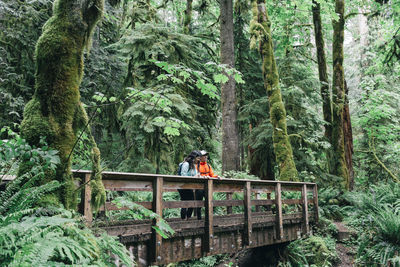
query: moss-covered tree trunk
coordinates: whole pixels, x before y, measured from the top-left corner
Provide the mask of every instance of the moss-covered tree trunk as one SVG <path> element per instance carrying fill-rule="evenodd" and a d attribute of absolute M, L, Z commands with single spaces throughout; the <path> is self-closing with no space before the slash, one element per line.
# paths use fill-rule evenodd
<path fill-rule="evenodd" d="M 237 123 L 237 113 L 235 81 L 231 74 L 229 77 L 228 81 L 221 86 L 222 125 L 223 130 L 222 137 L 222 170 L 223 172 L 231 170 L 239 170 L 240 157 L 239 150 L 239 139 Z M 221 25 L 220 30 L 221 54 L 221 63 L 227 65 L 227 67 L 234 68 L 234 43 L 233 20 L 233 0 L 220 0 Z"/>
<path fill-rule="evenodd" d="M 282 100 L 281 91 L 279 85 L 279 76 L 274 56 L 273 45 L 271 35 L 270 22 L 265 4 L 265 0 L 253 0 L 253 19 L 250 26 L 250 30 L 253 36 L 257 37 L 259 41 L 259 51 L 263 61 L 262 67 L 264 80 L 264 86 L 267 92 L 269 102 L 270 116 L 270 120 L 273 127 L 273 142 L 276 159 L 279 169 L 281 180 L 285 180 L 298 181 L 298 173 L 294 161 L 292 149 L 287 132 L 286 115 L 285 107 Z M 252 42 L 254 45 L 254 38 Z"/>
<path fill-rule="evenodd" d="M 23 137 L 32 145 L 39 145 L 40 138 L 44 137 L 50 147 L 59 151 L 61 161 L 55 174 L 49 174 L 42 183 L 56 179 L 65 184 L 57 193 L 45 197 L 44 202 L 61 203 L 67 208 L 76 208 L 77 200 L 77 194 L 71 173 L 71 154 L 79 132 L 87 125 L 88 118 L 80 100 L 79 86 L 83 75 L 83 57 L 84 49 L 89 46 L 92 33 L 96 24 L 101 17 L 103 12 L 104 0 L 55 0 L 53 7 L 53 14 L 43 27 L 43 32 L 36 45 L 35 57 L 36 61 L 35 92 L 31 101 L 26 105 L 21 130 Z M 92 201 L 96 209 L 104 200 L 105 192 L 101 179 L 99 163 L 100 155 L 93 138 L 91 138 L 93 148 L 94 174 L 91 184 L 92 188 Z M 20 174 L 26 172 L 27 164 L 20 167 Z"/>
<path fill-rule="evenodd" d="M 342 189 L 349 189 L 349 175 L 346 163 L 344 142 L 343 121 L 343 117 L 345 98 L 343 59 L 344 28 L 344 11 L 345 5 L 344 0 L 335 0 L 335 11 L 339 18 L 337 21 L 333 21 L 333 26 L 334 30 L 333 37 L 333 68 L 332 91 L 333 112 L 332 115 L 332 146 L 331 173 L 342 178 L 341 185 Z"/>
<path fill-rule="evenodd" d="M 317 57 L 319 75 L 320 87 L 320 91 L 322 99 L 323 105 L 323 118 L 326 123 L 325 128 L 325 136 L 331 144 L 332 132 L 332 106 L 327 69 L 327 65 L 325 53 L 325 47 L 322 29 L 322 24 L 320 10 L 320 4 L 314 0 L 312 9 L 313 15 L 313 19 Z"/>
<path fill-rule="evenodd" d="M 348 170 L 349 176 L 349 190 L 353 190 L 354 186 L 354 172 L 352 159 L 353 151 L 353 142 L 352 127 L 351 123 L 350 110 L 348 98 L 348 87 L 346 81 L 345 82 L 345 101 L 343 115 L 343 123 L 344 139 L 345 153 L 346 165 Z"/>
<path fill-rule="evenodd" d="M 192 18 L 192 6 L 193 0 L 187 0 L 186 5 L 184 20 L 183 27 L 183 31 L 185 34 L 189 34 L 190 32 L 190 25 Z"/>

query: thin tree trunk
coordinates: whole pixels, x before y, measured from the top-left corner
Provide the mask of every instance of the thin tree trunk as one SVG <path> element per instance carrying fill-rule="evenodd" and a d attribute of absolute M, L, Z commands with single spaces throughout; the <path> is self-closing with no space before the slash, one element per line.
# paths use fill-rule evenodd
<path fill-rule="evenodd" d="M 339 16 L 339 21 L 333 21 L 334 34 L 333 32 L 333 68 L 332 91 L 333 108 L 332 125 L 332 148 L 331 173 L 342 178 L 341 185 L 343 189 L 349 189 L 350 185 L 349 174 L 346 163 L 344 139 L 343 123 L 343 117 L 345 97 L 343 61 L 344 25 L 344 7 L 345 5 L 344 0 L 335 0 L 335 11 Z"/>
<path fill-rule="evenodd" d="M 187 0 L 186 5 L 185 13 L 183 27 L 183 31 L 185 34 L 189 34 L 190 32 L 190 25 L 192 17 L 192 6 L 193 0 Z"/>
<path fill-rule="evenodd" d="M 229 81 L 222 85 L 221 92 L 222 120 L 223 129 L 222 138 L 222 172 L 239 169 L 239 141 L 237 125 L 237 109 L 236 104 L 235 81 L 232 76 L 229 75 Z M 221 63 L 226 65 L 232 69 L 234 66 L 234 55 L 233 10 L 233 0 L 220 0 L 221 24 L 220 32 L 221 52 Z"/>
<path fill-rule="evenodd" d="M 287 132 L 286 115 L 285 107 L 282 100 L 281 91 L 279 85 L 279 77 L 274 56 L 270 25 L 272 25 L 268 17 L 267 10 L 265 4 L 265 0 L 258 0 L 253 2 L 253 20 L 251 23 L 251 32 L 254 34 L 258 34 L 259 42 L 259 51 L 263 60 L 263 65 L 262 65 L 264 81 L 264 86 L 267 92 L 269 102 L 270 114 L 270 118 L 273 128 L 273 142 L 276 159 L 279 168 L 281 180 L 285 180 L 298 181 L 298 173 L 294 161 L 292 149 Z"/>
<path fill-rule="evenodd" d="M 350 113 L 349 109 L 348 92 L 348 87 L 346 81 L 345 82 L 345 102 L 343 114 L 343 126 L 344 136 L 345 154 L 346 164 L 349 174 L 349 190 L 353 190 L 354 188 L 354 172 L 352 159 L 353 151 L 353 140 L 352 129 Z"/>
<path fill-rule="evenodd" d="M 322 29 L 322 24 L 320 12 L 320 4 L 314 0 L 312 9 L 313 15 L 313 20 L 315 36 L 315 42 L 316 46 L 318 67 L 320 84 L 320 89 L 323 105 L 323 118 L 326 123 L 325 128 L 325 136 L 331 144 L 332 132 L 332 112 L 331 93 L 330 95 L 328 76 L 327 69 L 327 65 L 325 53 L 325 47 Z"/>

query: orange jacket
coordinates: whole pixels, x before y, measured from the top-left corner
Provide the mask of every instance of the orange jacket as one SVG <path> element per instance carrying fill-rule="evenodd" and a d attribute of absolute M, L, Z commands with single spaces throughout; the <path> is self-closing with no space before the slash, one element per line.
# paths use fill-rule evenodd
<path fill-rule="evenodd" d="M 213 171 L 211 166 L 208 163 L 204 162 L 200 162 L 195 166 L 197 167 L 197 171 L 199 172 L 201 176 L 218 177 L 218 175 L 215 175 Z"/>

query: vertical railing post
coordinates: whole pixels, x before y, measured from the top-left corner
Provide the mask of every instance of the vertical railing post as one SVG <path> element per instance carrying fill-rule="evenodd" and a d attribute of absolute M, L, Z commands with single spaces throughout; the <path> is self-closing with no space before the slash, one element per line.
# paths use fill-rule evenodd
<path fill-rule="evenodd" d="M 157 177 L 153 182 L 153 197 L 152 206 L 153 212 L 160 216 L 154 220 L 153 223 L 155 226 L 159 221 L 161 217 L 162 219 L 162 205 L 163 183 L 163 178 L 161 177 Z M 152 249 L 154 254 L 153 261 L 156 262 L 160 262 L 162 259 L 161 254 L 162 240 L 162 236 L 160 235 L 153 229 L 152 232 Z"/>
<path fill-rule="evenodd" d="M 209 252 L 213 251 L 213 237 L 214 239 L 213 232 L 213 181 L 212 179 L 208 179 L 205 183 L 205 232 L 203 242 L 205 252 Z"/>
<path fill-rule="evenodd" d="M 226 199 L 228 200 L 232 200 L 232 197 L 233 193 L 229 192 L 227 193 L 226 194 Z M 227 214 L 232 214 L 232 206 L 227 206 Z"/>
<path fill-rule="evenodd" d="M 86 220 L 86 225 L 91 225 L 91 224 L 93 220 L 93 215 L 91 207 L 91 186 L 90 188 L 91 173 L 86 173 L 83 182 L 84 186 L 81 194 L 82 212 Z"/>
<path fill-rule="evenodd" d="M 255 211 L 258 212 L 260 212 L 260 206 L 258 205 L 255 206 Z M 258 200 L 260 199 L 260 193 L 256 193 L 255 197 L 257 201 Z"/>
<path fill-rule="evenodd" d="M 276 185 L 275 190 L 275 195 L 276 215 L 276 226 L 277 224 L 276 231 L 277 239 L 280 240 L 284 239 L 283 238 L 283 225 L 282 208 L 281 189 L 281 183 L 278 182 Z"/>
<path fill-rule="evenodd" d="M 251 245 L 252 243 L 251 238 L 252 230 L 251 211 L 251 183 L 252 182 L 248 181 L 245 183 L 244 194 L 244 219 L 245 217 L 244 226 L 244 241 L 245 245 Z"/>
<path fill-rule="evenodd" d="M 305 234 L 309 233 L 309 219 L 308 208 L 307 189 L 307 185 L 305 184 L 303 184 L 302 189 L 302 216 L 303 230 L 303 234 Z"/>
<path fill-rule="evenodd" d="M 319 215 L 318 210 L 319 210 L 318 205 L 318 191 L 317 184 L 314 184 L 313 189 L 313 198 L 314 214 L 314 221 L 315 225 L 317 223 L 319 219 Z"/>

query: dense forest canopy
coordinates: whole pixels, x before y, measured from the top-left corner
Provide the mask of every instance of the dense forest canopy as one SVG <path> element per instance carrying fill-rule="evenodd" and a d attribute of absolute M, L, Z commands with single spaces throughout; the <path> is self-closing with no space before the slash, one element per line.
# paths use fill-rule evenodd
<path fill-rule="evenodd" d="M 0 217 L 0 226 L 8 226 L 7 215 L 22 221 L 24 214 L 14 215 L 19 210 L 56 205 L 58 210 L 41 212 L 48 217 L 60 213 L 68 223 L 73 217 L 58 209 L 61 204 L 65 208 L 75 210 L 79 200 L 70 169 L 92 169 L 95 178 L 90 182 L 94 207 L 99 208 L 106 198 L 100 172 L 106 170 L 143 173 L 176 174 L 179 163 L 193 150 L 206 150 L 215 172 L 225 177 L 316 182 L 320 189 L 321 212 L 327 227 L 331 227 L 330 220 L 353 220 L 351 224 L 359 233 L 356 244 L 359 251 L 357 261 L 361 264 L 399 264 L 399 228 L 400 138 L 400 0 L 354 0 L 294 0 L 219 0 L 95 0 L 42 0 L 26 1 L 0 0 L 0 161 L 0 183 L 5 175 L 18 175 L 21 184 L 0 192 Z M 38 189 L 37 197 L 24 206 L 12 206 L 24 197 L 30 187 Z M 315 245 L 319 239 L 293 245 L 291 253 Z M 0 252 L 0 261 L 17 265 L 28 258 L 11 259 Z M 116 254 L 123 255 L 116 240 L 108 239 Z M 89 245 L 106 251 L 107 244 L 94 241 Z M 91 263 L 109 261 L 96 254 Z M 6 241 L 0 230 L 0 248 Z M 331 237 L 322 236 L 329 239 L 327 249 L 332 251 Z M 368 205 L 372 193 L 376 202 Z M 376 237 L 361 235 L 363 231 Z M 87 258 L 91 251 L 82 252 Z"/>

